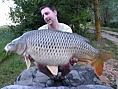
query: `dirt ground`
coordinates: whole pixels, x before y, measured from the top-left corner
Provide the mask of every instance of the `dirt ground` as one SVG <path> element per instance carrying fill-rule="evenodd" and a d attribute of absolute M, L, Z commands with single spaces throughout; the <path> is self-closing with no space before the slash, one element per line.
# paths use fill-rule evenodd
<path fill-rule="evenodd" d="M 118 60 L 114 59 L 111 59 L 106 62 L 105 63 L 103 74 L 101 77 L 100 75 L 100 77 L 102 84 L 113 87 L 115 89 L 116 87 L 116 80 L 118 80 Z M 118 46 L 118 33 L 117 32 L 107 31 L 103 31 L 102 33 L 102 37 L 105 38 L 106 38 L 112 41 Z"/>
<path fill-rule="evenodd" d="M 105 64 L 103 73 L 100 77 L 101 83 L 104 85 L 110 86 L 116 88 L 116 80 L 118 80 L 118 60 L 112 59 L 108 60 L 107 62 L 105 62 L 104 66 Z"/>
<path fill-rule="evenodd" d="M 101 81 L 101 85 L 104 85 L 109 86 L 115 89 L 116 89 L 117 85 L 116 87 L 116 80 L 118 80 L 118 60 L 114 59 L 111 59 L 109 60 L 105 62 L 104 61 L 104 66 L 102 75 L 100 76 L 99 77 Z M 91 62 L 90 64 L 82 63 L 82 64 L 87 66 L 91 68 L 94 68 L 91 66 Z"/>
<path fill-rule="evenodd" d="M 115 89 L 116 89 L 117 85 L 116 84 L 116 80 L 118 80 L 118 60 L 114 59 L 109 59 L 111 60 L 106 61 L 104 65 L 104 69 L 103 74 L 99 77 L 101 81 L 102 84 L 105 85 L 113 87 Z M 113 42 L 117 45 L 118 48 L 118 32 L 114 32 L 110 31 L 102 30 L 102 34 L 101 32 L 102 37 L 112 41 Z M 90 33 L 94 33 L 94 30 L 90 30 Z"/>

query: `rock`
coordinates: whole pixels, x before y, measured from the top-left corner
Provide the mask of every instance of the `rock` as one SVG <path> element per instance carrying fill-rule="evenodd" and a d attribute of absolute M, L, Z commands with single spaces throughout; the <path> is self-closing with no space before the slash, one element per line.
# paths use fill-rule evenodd
<path fill-rule="evenodd" d="M 74 67 L 67 76 L 67 77 L 70 81 L 71 82 L 71 86 L 75 86 L 84 85 L 91 84 L 95 85 L 98 84 L 96 85 L 100 84 L 100 80 L 99 79 L 94 72 L 93 69 L 86 67 L 82 66 L 80 67 Z M 37 67 L 31 67 L 30 69 L 26 70 L 25 70 L 19 75 L 14 84 L 16 85 L 31 86 L 38 86 L 45 87 L 45 85 L 46 81 L 50 78 L 49 77 L 39 71 Z M 62 86 L 61 82 L 59 82 L 55 84 L 57 85 L 55 86 Z"/>
<path fill-rule="evenodd" d="M 67 87 L 66 86 L 62 86 L 61 82 L 58 81 L 55 85 L 54 87 L 45 87 L 45 85 L 46 81 L 50 78 L 49 77 L 39 71 L 37 67 L 32 67 L 23 71 L 17 78 L 13 85 L 3 87 L 2 89 L 113 89 L 113 88 L 106 86 L 100 85 L 100 80 L 96 75 L 93 70 L 93 69 L 83 66 L 79 67 L 74 67 L 67 76 L 67 77 L 70 81 L 71 82 L 71 86 Z"/>
<path fill-rule="evenodd" d="M 114 89 L 112 88 L 107 86 L 99 85 L 82 85 L 75 87 L 67 87 L 63 86 L 55 87 L 51 87 L 43 88 L 39 86 L 28 86 L 14 85 L 9 85 L 11 86 L 7 86 L 0 89 Z"/>

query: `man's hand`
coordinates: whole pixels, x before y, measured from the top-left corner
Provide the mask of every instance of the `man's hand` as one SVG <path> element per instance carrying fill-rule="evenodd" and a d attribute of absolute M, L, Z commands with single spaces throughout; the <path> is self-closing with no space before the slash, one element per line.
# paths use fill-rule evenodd
<path fill-rule="evenodd" d="M 70 61 L 70 63 L 72 66 L 79 61 L 78 60 L 77 58 L 72 58 Z"/>

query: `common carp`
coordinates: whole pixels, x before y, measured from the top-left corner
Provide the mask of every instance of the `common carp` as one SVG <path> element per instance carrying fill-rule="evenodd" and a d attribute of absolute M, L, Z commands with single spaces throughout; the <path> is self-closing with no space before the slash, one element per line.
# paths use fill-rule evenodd
<path fill-rule="evenodd" d="M 109 52 L 103 52 L 95 48 L 87 42 L 86 38 L 83 37 L 74 33 L 71 33 L 54 30 L 48 30 L 44 29 L 46 30 L 35 30 L 29 31 L 25 33 L 21 36 L 15 39 L 11 42 L 9 43 L 5 46 L 5 50 L 8 52 L 14 52 L 20 55 L 24 55 L 27 66 L 28 67 L 30 67 L 30 61 L 28 57 L 29 54 L 37 64 L 38 63 L 48 66 L 47 67 L 51 72 L 52 74 L 56 75 L 58 71 L 58 66 L 65 65 L 68 63 L 69 63 L 70 59 L 74 57 L 75 58 L 76 58 L 80 61 L 84 61 L 91 60 L 96 73 L 98 76 L 102 74 L 103 68 L 103 62 L 113 57 L 113 53 Z"/>

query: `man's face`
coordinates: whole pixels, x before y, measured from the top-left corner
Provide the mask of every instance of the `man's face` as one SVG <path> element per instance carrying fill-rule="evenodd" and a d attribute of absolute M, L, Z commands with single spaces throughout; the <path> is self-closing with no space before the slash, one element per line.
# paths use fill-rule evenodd
<path fill-rule="evenodd" d="M 41 13 L 46 23 L 50 25 L 53 24 L 54 21 L 56 20 L 57 14 L 56 10 L 54 11 L 51 10 L 47 7 L 43 9 L 42 8 Z"/>

